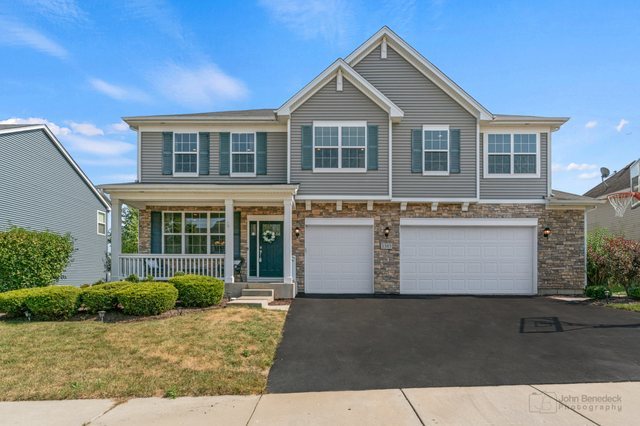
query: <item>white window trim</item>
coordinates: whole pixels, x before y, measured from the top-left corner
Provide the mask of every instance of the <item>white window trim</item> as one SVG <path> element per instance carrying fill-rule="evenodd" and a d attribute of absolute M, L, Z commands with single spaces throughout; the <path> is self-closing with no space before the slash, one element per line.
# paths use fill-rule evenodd
<path fill-rule="evenodd" d="M 174 177 L 195 177 L 199 176 L 199 132 L 191 130 L 181 131 L 173 132 L 173 145 L 172 149 L 173 153 L 173 161 L 172 168 Z M 192 153 L 180 152 L 176 152 L 176 134 L 196 134 L 196 171 L 195 173 L 187 173 L 175 172 L 176 158 L 176 154 L 194 154 Z"/>
<path fill-rule="evenodd" d="M 257 132 L 253 131 L 236 131 L 234 132 L 230 132 L 229 162 L 230 172 L 229 177 L 257 177 Z M 253 152 L 254 158 L 254 164 L 253 173 L 245 173 L 233 172 L 233 154 L 250 154 L 247 152 L 233 152 L 233 134 L 254 134 L 254 148 Z"/>
<path fill-rule="evenodd" d="M 213 256 L 220 255 L 224 255 L 224 253 L 211 253 L 211 236 L 220 235 L 225 235 L 225 233 L 212 233 L 210 225 L 211 214 L 223 214 L 226 224 L 226 216 L 224 211 L 182 211 L 166 210 L 162 212 L 161 219 L 161 253 L 165 255 L 165 235 L 179 235 L 181 239 L 181 255 L 197 255 L 186 253 L 186 236 L 191 235 L 206 235 L 207 239 L 207 253 L 202 255 L 209 255 Z M 207 233 L 189 234 L 186 233 L 186 223 L 185 216 L 190 213 L 205 213 L 207 216 Z M 181 214 L 181 233 L 165 233 L 165 214 Z M 225 241 L 225 251 L 226 249 L 226 239 Z"/>
<path fill-rule="evenodd" d="M 541 132 L 525 129 L 516 129 L 512 130 L 497 130 L 485 131 L 483 138 L 483 157 L 484 163 L 483 178 L 488 179 L 502 179 L 506 178 L 511 179 L 525 179 L 540 178 L 541 166 Z M 515 141 L 514 134 L 536 134 L 536 173 L 530 173 L 524 174 L 518 173 L 514 173 L 514 156 L 519 154 L 532 155 L 525 153 L 515 153 L 514 150 Z M 495 135 L 510 135 L 510 165 L 511 173 L 493 174 L 489 173 L 489 156 L 488 147 L 490 134 Z M 508 155 L 505 153 L 495 153 L 495 155 Z"/>
<path fill-rule="evenodd" d="M 97 210 L 97 234 L 102 236 L 106 236 L 107 232 L 107 216 L 106 212 L 101 210 Z M 100 233 L 100 225 L 103 224 L 104 226 L 104 233 Z M 104 219 L 104 222 L 101 222 L 101 214 Z"/>
<path fill-rule="evenodd" d="M 422 166 L 423 176 L 448 176 L 450 173 L 450 125 L 422 125 Z M 425 152 L 445 152 L 445 150 L 432 150 L 434 149 L 427 150 L 425 146 L 426 142 L 425 131 L 447 131 L 447 171 L 427 171 L 425 167 Z"/>
<path fill-rule="evenodd" d="M 366 121 L 313 121 L 312 138 L 312 146 L 313 154 L 312 159 L 313 167 L 312 171 L 315 173 L 366 173 L 368 165 L 368 130 Z M 342 147 L 342 127 L 365 127 L 365 143 L 364 147 L 365 151 L 365 164 L 364 168 L 342 168 L 342 148 L 354 148 L 352 147 Z M 338 168 L 316 168 L 315 155 L 316 151 L 315 136 L 315 127 L 338 127 L 338 145 L 335 147 L 317 147 L 320 148 L 333 148 L 338 150 Z"/>

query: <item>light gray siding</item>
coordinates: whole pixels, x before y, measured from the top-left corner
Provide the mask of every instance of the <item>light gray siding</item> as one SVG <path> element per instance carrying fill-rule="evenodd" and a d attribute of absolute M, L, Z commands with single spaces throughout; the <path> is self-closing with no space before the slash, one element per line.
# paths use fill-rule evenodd
<path fill-rule="evenodd" d="M 388 113 L 383 110 L 367 96 L 361 92 L 345 77 L 343 81 L 343 92 L 336 91 L 336 79 L 332 80 L 323 87 L 291 114 L 291 183 L 301 184 L 297 195 L 376 195 L 381 196 L 388 195 Z M 377 125 L 379 130 L 378 141 L 378 170 L 369 170 L 365 173 L 315 173 L 311 170 L 302 170 L 301 163 L 301 125 L 312 125 L 315 120 L 361 120 L 366 121 L 368 125 Z"/>
<path fill-rule="evenodd" d="M 548 190 L 547 183 L 548 133 L 540 133 L 540 165 L 541 169 L 540 178 L 484 178 L 484 143 L 481 143 L 481 165 L 480 198 L 485 199 L 540 199 L 546 196 Z M 481 133 L 481 142 L 485 136 Z"/>
<path fill-rule="evenodd" d="M 5 230 L 12 226 L 18 226 L 35 230 L 48 230 L 58 233 L 70 233 L 74 239 L 75 249 L 72 261 L 65 272 L 65 277 L 59 283 L 77 285 L 94 282 L 100 279 L 105 279 L 106 236 L 97 235 L 97 210 L 106 211 L 105 207 L 42 130 L 24 132 L 0 135 L 0 230 Z"/>
<path fill-rule="evenodd" d="M 141 132 L 141 182 L 146 183 L 214 183 L 218 184 L 223 183 L 251 184 L 286 183 L 287 171 L 287 137 L 286 132 L 267 132 L 267 175 L 261 175 L 254 177 L 239 178 L 219 174 L 219 132 L 210 132 L 210 174 L 196 177 L 174 177 L 170 175 L 162 175 L 162 132 Z"/>
<path fill-rule="evenodd" d="M 622 236 L 627 239 L 640 241 L 640 208 L 628 208 L 622 218 L 615 216 L 615 212 L 608 200 L 605 204 L 598 205 L 595 209 L 587 211 L 587 223 L 588 231 L 591 232 L 599 228 L 603 228 L 608 230 L 614 234 Z"/>
<path fill-rule="evenodd" d="M 471 198 L 476 196 L 476 145 L 477 133 L 476 118 L 467 111 L 389 46 L 386 59 L 381 59 L 379 46 L 355 66 L 355 70 L 363 76 L 399 107 L 404 111 L 405 115 L 401 122 L 393 125 L 393 197 L 458 198 Z M 461 173 L 447 176 L 424 176 L 420 173 L 411 173 L 411 129 L 421 129 L 423 125 L 449 125 L 451 129 L 460 129 L 461 136 L 460 147 L 460 161 Z"/>

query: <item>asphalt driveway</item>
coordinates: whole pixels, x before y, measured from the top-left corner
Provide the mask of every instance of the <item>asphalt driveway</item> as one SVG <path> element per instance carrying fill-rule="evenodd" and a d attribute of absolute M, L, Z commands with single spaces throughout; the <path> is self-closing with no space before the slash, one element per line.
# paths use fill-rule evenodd
<path fill-rule="evenodd" d="M 513 297 L 341 298 L 308 298 L 296 298 L 289 311 L 282 341 L 268 379 L 268 392 L 291 392 L 426 387 L 595 382 L 640 380 L 640 314 L 601 307 L 572 304 L 541 298 Z"/>

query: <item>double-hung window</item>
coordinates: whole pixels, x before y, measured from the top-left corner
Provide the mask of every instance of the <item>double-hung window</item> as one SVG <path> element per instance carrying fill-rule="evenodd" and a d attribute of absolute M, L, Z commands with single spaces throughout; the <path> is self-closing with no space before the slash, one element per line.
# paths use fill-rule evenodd
<path fill-rule="evenodd" d="M 256 176 L 256 137 L 255 133 L 231 133 L 231 176 Z"/>
<path fill-rule="evenodd" d="M 367 141 L 366 122 L 314 122 L 313 131 L 313 171 L 351 171 L 362 172 L 366 171 Z"/>
<path fill-rule="evenodd" d="M 423 128 L 423 175 L 449 175 L 449 146 L 449 126 L 427 126 L 426 124 Z"/>
<path fill-rule="evenodd" d="M 485 174 L 488 177 L 539 177 L 539 148 L 538 139 L 539 135 L 535 133 L 499 133 L 495 134 L 487 134 L 485 148 L 485 163 L 486 161 Z"/>
<path fill-rule="evenodd" d="M 97 234 L 102 236 L 106 235 L 107 226 L 106 221 L 107 217 L 106 212 L 102 211 L 97 211 Z"/>
<path fill-rule="evenodd" d="M 163 212 L 163 253 L 168 254 L 224 254 L 225 240 L 225 217 L 223 212 Z"/>
<path fill-rule="evenodd" d="M 174 133 L 174 175 L 179 176 L 198 176 L 198 133 Z"/>

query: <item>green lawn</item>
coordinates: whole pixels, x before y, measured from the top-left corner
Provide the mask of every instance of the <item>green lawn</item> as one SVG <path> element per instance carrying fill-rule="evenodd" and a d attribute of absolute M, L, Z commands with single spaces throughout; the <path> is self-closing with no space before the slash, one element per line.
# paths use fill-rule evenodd
<path fill-rule="evenodd" d="M 103 323 L 92 321 L 48 322 L 0 321 L 0 400 L 27 400 L 93 398 L 121 398 L 170 395 L 175 396 L 261 393 L 265 388 L 267 375 L 280 339 L 285 316 L 285 312 L 236 307 L 192 312 L 170 318 L 123 323 Z"/>
<path fill-rule="evenodd" d="M 612 308 L 631 311 L 640 312 L 640 303 L 611 303 L 606 305 L 609 307 L 613 307 Z"/>

